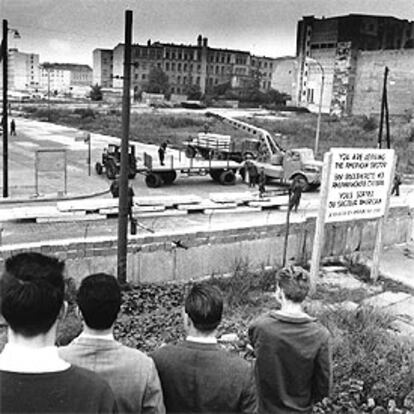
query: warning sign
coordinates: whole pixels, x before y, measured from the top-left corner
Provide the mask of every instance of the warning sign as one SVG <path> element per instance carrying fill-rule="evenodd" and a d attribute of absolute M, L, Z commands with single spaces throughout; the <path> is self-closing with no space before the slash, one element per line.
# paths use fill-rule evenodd
<path fill-rule="evenodd" d="M 325 222 L 331 222 L 372 218 L 377 218 L 384 215 L 390 184 L 395 150 L 379 149 L 331 148 L 332 157 L 328 182 Z"/>

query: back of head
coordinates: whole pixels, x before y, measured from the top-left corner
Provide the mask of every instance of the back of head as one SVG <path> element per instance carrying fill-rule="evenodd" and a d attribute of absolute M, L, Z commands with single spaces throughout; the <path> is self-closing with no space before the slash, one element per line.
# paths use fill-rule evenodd
<path fill-rule="evenodd" d="M 89 328 L 97 330 L 105 330 L 111 328 L 116 319 L 120 309 L 121 303 L 121 292 L 119 284 L 115 277 L 104 273 L 93 274 L 83 279 L 79 288 L 77 296 L 77 303 L 84 319 L 85 323 Z"/>
<path fill-rule="evenodd" d="M 5 271 L 0 281 L 1 312 L 13 331 L 27 337 L 32 337 L 47 333 L 55 322 L 63 305 L 64 295 L 64 263 L 55 258 L 36 253 L 22 253 L 6 259 Z"/>
<path fill-rule="evenodd" d="M 308 272 L 304 268 L 293 266 L 281 268 L 277 274 L 277 281 L 279 286 L 285 294 L 286 299 L 296 303 L 301 303 L 306 297 L 310 289 Z"/>
<path fill-rule="evenodd" d="M 221 292 L 217 287 L 206 284 L 195 284 L 191 289 L 187 296 L 185 303 L 185 311 L 193 323 L 194 327 L 201 332 L 210 332 L 215 330 L 221 321 L 223 309 L 223 298 Z"/>

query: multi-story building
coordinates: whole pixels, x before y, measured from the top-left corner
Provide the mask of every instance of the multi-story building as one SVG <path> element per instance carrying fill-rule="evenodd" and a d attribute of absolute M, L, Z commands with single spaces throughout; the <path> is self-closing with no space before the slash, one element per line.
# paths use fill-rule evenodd
<path fill-rule="evenodd" d="M 288 56 L 274 59 L 273 66 L 272 80 L 271 84 L 271 88 L 281 93 L 287 94 L 292 99 L 295 93 L 296 89 L 297 65 L 297 58 Z"/>
<path fill-rule="evenodd" d="M 313 16 L 307 16 L 298 22 L 297 33 L 297 56 L 298 66 L 296 86 L 295 101 L 299 106 L 304 106 L 314 112 L 318 111 L 322 95 L 322 112 L 336 114 L 352 114 L 355 84 L 358 62 L 358 56 L 365 51 L 376 51 L 394 49 L 414 48 L 414 23 L 388 16 L 376 16 L 351 14 L 344 16 L 317 19 Z"/>
<path fill-rule="evenodd" d="M 148 41 L 146 45 L 134 44 L 132 50 L 131 83 L 134 90 L 141 90 L 143 86 L 148 80 L 148 76 L 152 67 L 159 67 L 167 74 L 171 93 L 185 94 L 190 86 L 197 85 L 203 93 L 221 84 L 229 83 L 235 88 L 242 88 L 260 74 L 260 86 L 263 91 L 270 90 L 273 58 L 261 57 L 255 57 L 248 52 L 235 50 L 212 48 L 208 46 L 208 39 L 199 35 L 197 39 L 197 45 L 172 44 Z M 94 82 L 105 87 L 122 88 L 124 45 L 119 43 L 113 50 L 103 49 L 97 49 L 93 50 L 94 74 Z"/>
<path fill-rule="evenodd" d="M 13 48 L 9 49 L 8 64 L 8 86 L 10 91 L 31 91 L 36 90 L 39 86 L 39 54 L 19 52 L 18 49 Z M 2 68 L 0 68 L 0 83 L 2 80 Z"/>
<path fill-rule="evenodd" d="M 45 62 L 40 65 L 40 89 L 47 90 L 53 93 L 68 93 L 75 87 L 89 87 L 92 83 L 92 69 L 88 65 L 64 63 L 51 63 Z"/>

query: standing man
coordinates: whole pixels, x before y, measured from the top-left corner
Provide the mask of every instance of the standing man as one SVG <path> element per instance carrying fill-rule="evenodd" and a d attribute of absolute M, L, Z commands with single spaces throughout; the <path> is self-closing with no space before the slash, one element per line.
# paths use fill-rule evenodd
<path fill-rule="evenodd" d="M 264 169 L 264 167 L 261 167 L 260 170 L 259 176 L 258 176 L 259 194 L 260 198 L 263 198 L 266 190 L 265 187 L 266 181 L 266 177 Z"/>
<path fill-rule="evenodd" d="M 216 287 L 205 284 L 196 284 L 191 289 L 185 301 L 184 323 L 187 334 L 186 340 L 178 345 L 167 345 L 156 351 L 153 355 L 161 380 L 167 413 L 194 413 L 198 412 L 219 413 L 254 413 L 256 406 L 254 379 L 249 363 L 238 356 L 221 349 L 217 343 L 216 330 L 221 321 L 223 306 L 223 299 L 221 293 Z"/>
<path fill-rule="evenodd" d="M 299 180 L 295 178 L 292 182 L 290 186 L 289 193 L 289 210 L 290 210 L 294 209 L 297 213 L 300 202 L 303 188 L 302 187 Z"/>
<path fill-rule="evenodd" d="M 332 378 L 330 336 L 329 331 L 315 319 L 304 312 L 301 305 L 309 290 L 309 281 L 307 272 L 298 267 L 291 267 L 280 270 L 277 277 L 276 299 L 281 303 L 281 309 L 277 311 L 272 311 L 262 316 L 249 327 L 249 336 L 257 357 L 255 370 L 258 393 L 258 414 L 289 413 L 311 413 L 313 404 L 328 396 L 331 389 Z"/>
<path fill-rule="evenodd" d="M 16 124 L 14 119 L 13 118 L 10 124 L 10 136 L 16 135 Z"/>
<path fill-rule="evenodd" d="M 83 333 L 67 346 L 59 348 L 59 354 L 66 361 L 91 370 L 101 375 L 110 385 L 114 393 L 118 406 L 119 412 L 126 413 L 161 414 L 165 413 L 161 388 L 158 376 L 153 360 L 137 349 L 126 347 L 115 340 L 113 336 L 113 327 L 121 306 L 121 293 L 119 285 L 115 277 L 102 273 L 91 275 L 82 280 L 77 297 L 77 301 L 84 324 Z"/>
<path fill-rule="evenodd" d="M 164 162 L 166 149 L 167 147 L 167 143 L 165 142 L 163 142 L 160 146 L 158 150 L 158 154 L 160 163 L 162 166 L 165 165 Z"/>
<path fill-rule="evenodd" d="M 392 188 L 391 195 L 394 195 L 399 196 L 400 194 L 400 186 L 402 182 L 401 176 L 397 170 L 394 175 Z"/>
<path fill-rule="evenodd" d="M 71 365 L 59 357 L 55 343 L 58 317 L 64 315 L 64 263 L 54 258 L 37 253 L 21 253 L 6 260 L 4 273 L 0 279 L 0 292 L 1 312 L 8 324 L 8 342 L 0 356 L 1 413 L 110 413 L 117 412 L 116 402 L 109 386 L 105 381 L 93 372 Z"/>

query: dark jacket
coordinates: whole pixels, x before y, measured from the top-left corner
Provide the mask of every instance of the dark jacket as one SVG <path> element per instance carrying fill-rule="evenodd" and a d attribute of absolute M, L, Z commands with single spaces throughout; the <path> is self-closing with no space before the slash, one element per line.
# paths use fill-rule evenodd
<path fill-rule="evenodd" d="M 194 413 L 198 412 L 211 413 L 254 413 L 256 406 L 254 379 L 252 369 L 249 363 L 236 355 L 221 349 L 219 345 L 185 341 L 178 345 L 168 345 L 161 348 L 152 355 L 159 373 L 164 396 L 164 400 L 167 413 Z"/>
<path fill-rule="evenodd" d="M 276 413 L 280 414 L 295 413 L 310 413 L 312 409 L 312 404 L 329 395 L 331 384 L 331 355 L 329 341 L 330 335 L 327 329 L 311 317 L 289 317 L 273 311 L 261 317 L 249 327 L 249 336 L 257 356 L 255 372 L 258 391 L 258 414 Z"/>

